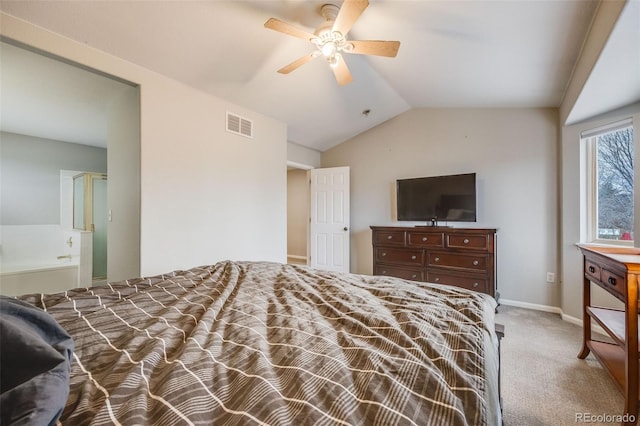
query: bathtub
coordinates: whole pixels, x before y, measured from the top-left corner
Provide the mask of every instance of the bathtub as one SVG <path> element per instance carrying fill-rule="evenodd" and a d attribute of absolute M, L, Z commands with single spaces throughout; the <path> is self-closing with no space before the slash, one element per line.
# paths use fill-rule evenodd
<path fill-rule="evenodd" d="M 0 294 L 11 296 L 33 293 L 54 293 L 82 286 L 88 286 L 91 281 L 91 233 L 64 228 L 60 225 L 1 225 L 0 230 Z"/>
<path fill-rule="evenodd" d="M 78 287 L 79 265 L 78 259 L 73 258 L 54 261 L 34 261 L 15 263 L 2 263 L 0 266 L 0 294 L 8 296 L 14 296 L 33 293 L 54 293 Z"/>

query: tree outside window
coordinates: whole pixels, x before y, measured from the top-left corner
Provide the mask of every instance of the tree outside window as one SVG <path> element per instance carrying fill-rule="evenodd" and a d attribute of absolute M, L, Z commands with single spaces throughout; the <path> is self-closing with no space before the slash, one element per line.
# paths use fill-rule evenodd
<path fill-rule="evenodd" d="M 602 134 L 596 137 L 597 196 L 597 221 L 596 238 L 608 240 L 633 240 L 633 224 L 634 220 L 633 197 L 634 170 L 633 165 L 633 127 L 628 127 Z"/>

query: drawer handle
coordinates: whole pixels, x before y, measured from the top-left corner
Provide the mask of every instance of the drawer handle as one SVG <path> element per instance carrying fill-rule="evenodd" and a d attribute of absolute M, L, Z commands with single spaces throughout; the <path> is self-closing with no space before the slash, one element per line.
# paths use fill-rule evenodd
<path fill-rule="evenodd" d="M 474 282 L 473 285 L 474 288 L 476 288 L 480 285 L 479 284 L 478 282 Z"/>
<path fill-rule="evenodd" d="M 386 269 L 385 271 L 384 269 L 382 272 L 382 275 L 386 275 L 387 273 Z"/>
<path fill-rule="evenodd" d="M 382 257 L 383 255 L 383 257 L 387 255 L 386 251 L 385 253 L 384 251 L 381 255 Z"/>
<path fill-rule="evenodd" d="M 414 256 L 413 254 L 411 257 L 412 260 L 415 260 L 416 258 L 415 254 Z"/>
<path fill-rule="evenodd" d="M 417 276 L 418 275 L 414 274 L 413 273 L 412 278 L 417 278 Z"/>
<path fill-rule="evenodd" d="M 434 281 L 437 282 L 441 281 L 440 280 L 439 276 L 438 278 L 437 276 Z"/>
<path fill-rule="evenodd" d="M 613 277 L 609 277 L 608 279 L 608 283 L 614 286 L 616 285 L 616 279 Z"/>
<path fill-rule="evenodd" d="M 434 261 L 437 262 L 439 262 L 440 258 L 439 260 L 439 257 L 435 257 Z"/>
<path fill-rule="evenodd" d="M 390 235 L 386 237 L 388 238 L 386 239 L 390 240 L 394 237 Z"/>
<path fill-rule="evenodd" d="M 422 237 L 422 241 L 425 242 L 429 239 L 426 237 Z"/>
<path fill-rule="evenodd" d="M 589 266 L 588 270 L 589 270 L 590 273 L 595 273 L 595 267 L 593 266 Z"/>
<path fill-rule="evenodd" d="M 474 260 L 473 263 L 474 266 L 478 266 L 479 265 L 479 261 L 478 260 Z"/>
<path fill-rule="evenodd" d="M 468 244 L 470 241 L 469 239 L 465 238 L 463 241 L 464 244 Z"/>

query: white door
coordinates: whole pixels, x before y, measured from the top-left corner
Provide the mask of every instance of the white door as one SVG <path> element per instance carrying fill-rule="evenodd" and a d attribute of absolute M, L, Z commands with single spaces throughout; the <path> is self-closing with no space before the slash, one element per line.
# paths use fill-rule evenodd
<path fill-rule="evenodd" d="M 310 196 L 311 200 L 310 217 L 310 263 L 312 267 L 327 270 L 349 272 L 350 268 L 349 262 L 350 256 L 350 213 L 349 166 L 332 168 L 314 169 L 310 171 L 311 181 Z"/>

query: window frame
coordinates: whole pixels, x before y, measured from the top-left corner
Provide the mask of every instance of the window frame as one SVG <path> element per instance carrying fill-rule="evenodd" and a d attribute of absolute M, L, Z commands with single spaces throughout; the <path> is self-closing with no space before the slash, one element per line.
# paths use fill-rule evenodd
<path fill-rule="evenodd" d="M 586 146 L 586 181 L 587 179 L 586 196 L 587 241 L 592 244 L 633 247 L 634 245 L 634 240 L 620 240 L 604 239 L 598 238 L 598 189 L 597 140 L 599 136 L 627 128 L 634 129 L 631 117 L 626 119 L 617 121 L 593 129 L 587 130 L 581 133 L 581 139 Z M 634 224 L 636 214 L 634 205 Z M 634 176 L 636 172 L 634 163 Z M 636 191 L 634 187 L 634 196 Z"/>

